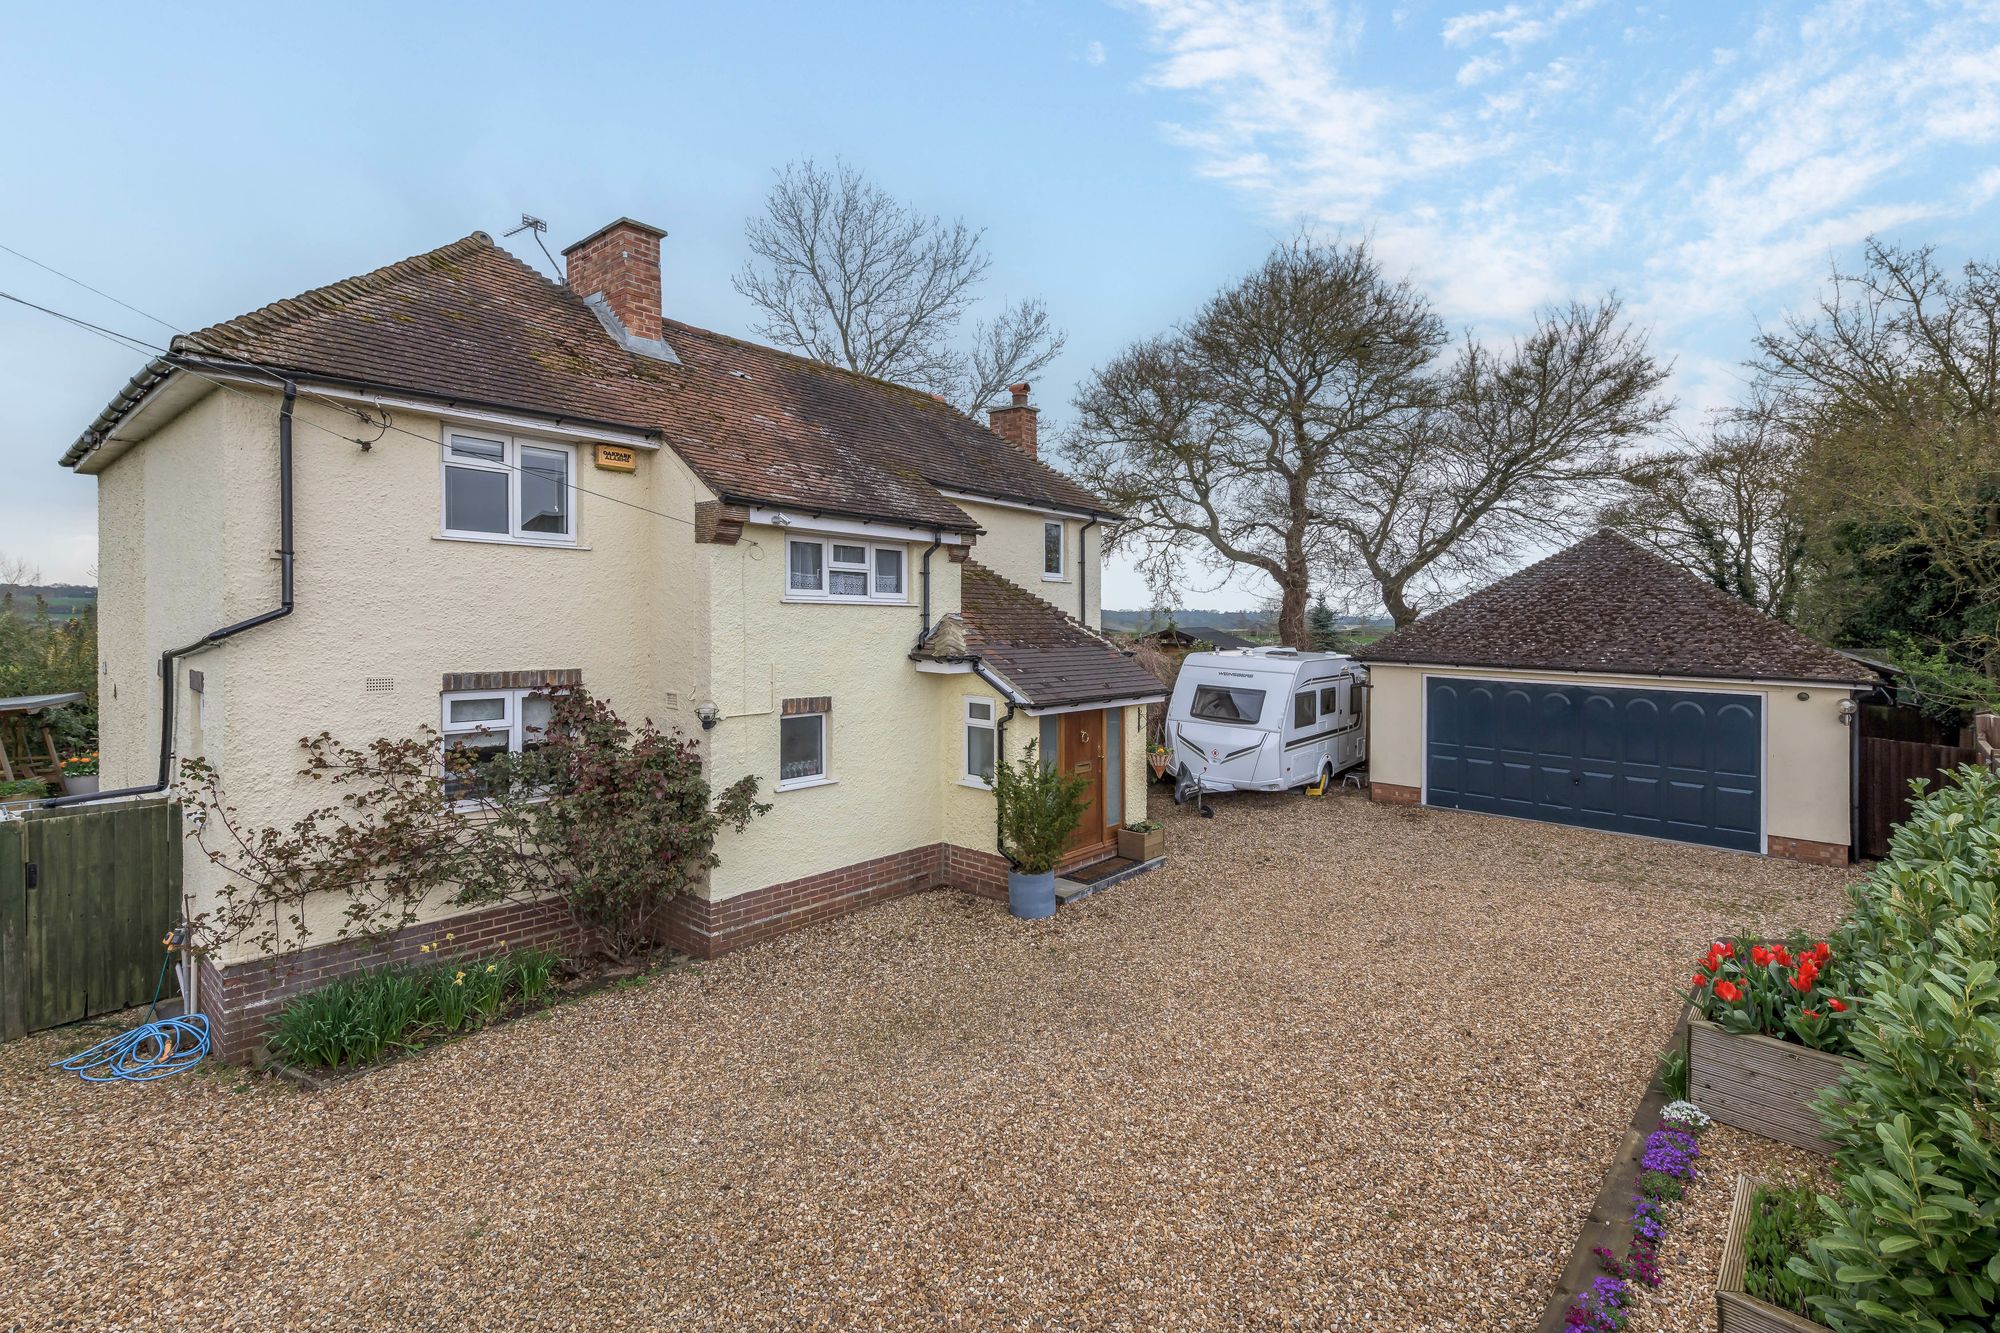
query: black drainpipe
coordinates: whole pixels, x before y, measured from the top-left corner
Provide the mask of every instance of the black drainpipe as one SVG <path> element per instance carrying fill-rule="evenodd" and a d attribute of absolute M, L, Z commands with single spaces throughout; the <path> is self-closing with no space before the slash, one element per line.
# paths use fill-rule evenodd
<path fill-rule="evenodd" d="M 1862 799 L 1861 793 L 1862 729 L 1863 704 L 1857 694 L 1850 693 L 1849 698 L 1855 705 L 1855 712 L 1848 720 L 1850 735 L 1850 863 L 1859 864 L 1863 856 Z"/>
<path fill-rule="evenodd" d="M 1088 531 L 1099 523 L 1099 519 L 1094 515 L 1080 527 L 1077 559 L 1079 594 L 1079 621 L 1088 627 L 1088 562 L 1086 558 Z"/>
<path fill-rule="evenodd" d="M 296 385 L 286 379 L 279 423 L 281 604 L 277 608 L 210 632 L 196 642 L 162 652 L 158 669 L 162 684 L 162 720 L 157 780 L 154 784 L 43 800 L 41 808 L 57 808 L 164 791 L 171 785 L 178 659 L 207 646 L 291 614 L 294 607 L 293 468 L 292 432 Z"/>
<path fill-rule="evenodd" d="M 1005 740 L 1007 727 L 1016 712 L 1016 705 L 1009 700 L 1005 712 L 996 722 L 996 780 L 999 767 L 1006 762 Z M 1012 869 L 1019 869 L 1018 865 L 1007 851 L 1004 839 L 1004 822 L 999 802 L 996 797 L 996 848 Z"/>
<path fill-rule="evenodd" d="M 932 632 L 931 613 L 931 583 L 930 564 L 932 556 L 942 543 L 941 530 L 934 530 L 932 544 L 924 551 L 921 563 L 921 575 L 922 599 L 920 631 L 915 648 L 921 651 Z"/>

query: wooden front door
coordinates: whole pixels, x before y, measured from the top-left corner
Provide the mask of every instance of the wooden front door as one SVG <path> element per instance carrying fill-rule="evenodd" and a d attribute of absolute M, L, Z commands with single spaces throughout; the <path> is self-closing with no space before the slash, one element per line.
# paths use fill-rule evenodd
<path fill-rule="evenodd" d="M 1066 845 L 1069 851 L 1102 844 L 1106 839 L 1104 768 L 1105 739 L 1102 733 L 1105 714 L 1099 709 L 1059 715 L 1059 760 L 1063 771 L 1086 780 L 1084 817 Z"/>

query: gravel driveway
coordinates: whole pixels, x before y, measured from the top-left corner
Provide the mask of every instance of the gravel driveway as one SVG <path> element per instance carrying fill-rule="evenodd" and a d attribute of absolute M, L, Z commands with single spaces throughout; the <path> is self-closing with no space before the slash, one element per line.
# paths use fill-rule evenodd
<path fill-rule="evenodd" d="M 1375 805 L 1350 794 L 1332 799 L 1231 797 L 1211 822 L 1166 807 L 1171 863 L 1032 926 L 954 892 L 921 895 L 457 1043 L 318 1095 L 216 1068 L 149 1086 L 89 1087 L 40 1067 L 91 1034 L 55 1031 L 1 1048 L 0 1328 L 1290 1328 L 1488 1330 L 1532 1327 L 1673 1019 L 1672 987 L 1712 935 L 1737 926 L 1822 928 L 1838 917 L 1844 873 L 1476 816 Z"/>

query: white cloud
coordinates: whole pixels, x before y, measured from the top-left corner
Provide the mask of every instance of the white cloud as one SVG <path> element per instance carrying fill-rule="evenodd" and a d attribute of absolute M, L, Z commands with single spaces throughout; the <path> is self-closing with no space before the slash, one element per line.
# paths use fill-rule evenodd
<path fill-rule="evenodd" d="M 1104 64 L 1107 58 L 1105 48 L 1102 42 L 1098 40 L 1092 40 L 1085 46 L 1084 61 L 1093 66 L 1100 66 Z"/>
<path fill-rule="evenodd" d="M 1636 310 L 1686 334 L 1706 320 L 1811 290 L 1832 252 L 1849 249 L 1868 233 L 1929 225 L 2000 198 L 2000 6 L 1935 0 L 1840 0 L 1723 24 L 1726 46 L 1685 30 L 1684 16 L 1635 15 L 1645 27 L 1586 22 L 1598 0 L 1523 0 L 1449 16 L 1435 32 L 1439 52 L 1458 55 L 1452 76 L 1418 81 L 1426 62 L 1383 58 L 1358 15 L 1330 0 L 1138 0 L 1156 51 L 1145 83 L 1182 101 L 1183 115 L 1167 128 L 1207 175 L 1242 191 L 1278 222 L 1306 221 L 1373 236 L 1384 257 L 1413 268 L 1453 317 L 1517 319 L 1539 301 L 1620 284 Z M 1416 24 L 1383 40 L 1422 41 Z"/>

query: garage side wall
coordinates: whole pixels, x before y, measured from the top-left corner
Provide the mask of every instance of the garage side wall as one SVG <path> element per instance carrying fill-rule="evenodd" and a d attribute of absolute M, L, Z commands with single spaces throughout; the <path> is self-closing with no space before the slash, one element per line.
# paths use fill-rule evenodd
<path fill-rule="evenodd" d="M 1424 785 L 1424 679 L 1436 676 L 1632 688 L 1709 690 L 1762 696 L 1767 723 L 1764 774 L 1766 835 L 1770 853 L 1810 860 L 1843 860 L 1850 840 L 1850 734 L 1839 721 L 1838 704 L 1851 696 L 1846 688 L 1793 686 L 1662 677 L 1634 677 L 1376 664 L 1371 666 L 1371 728 L 1369 738 L 1371 783 L 1377 800 L 1420 803 Z"/>

